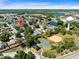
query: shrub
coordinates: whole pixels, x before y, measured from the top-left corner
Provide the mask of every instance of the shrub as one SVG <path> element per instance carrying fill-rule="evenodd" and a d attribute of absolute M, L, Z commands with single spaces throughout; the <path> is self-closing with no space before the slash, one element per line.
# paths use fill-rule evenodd
<path fill-rule="evenodd" d="M 76 47 L 74 40 L 74 38 L 67 37 L 65 38 L 64 39 L 64 45 L 65 49 L 69 49 L 73 47 Z"/>
<path fill-rule="evenodd" d="M 50 58 L 56 58 L 55 52 L 51 50 L 49 51 L 47 51 L 43 52 L 43 56 Z"/>

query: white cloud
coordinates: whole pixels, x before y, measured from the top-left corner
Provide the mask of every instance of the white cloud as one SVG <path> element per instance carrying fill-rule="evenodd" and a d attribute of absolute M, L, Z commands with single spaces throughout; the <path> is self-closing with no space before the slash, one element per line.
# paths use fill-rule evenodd
<path fill-rule="evenodd" d="M 47 3 L 19 3 L 7 4 L 9 5 L 3 4 L 5 3 L 0 4 L 0 9 L 79 9 L 79 7 L 73 6 L 61 5 L 56 5 L 52 4 L 45 2 Z"/>
<path fill-rule="evenodd" d="M 72 9 L 79 9 L 79 6 L 72 6 Z"/>

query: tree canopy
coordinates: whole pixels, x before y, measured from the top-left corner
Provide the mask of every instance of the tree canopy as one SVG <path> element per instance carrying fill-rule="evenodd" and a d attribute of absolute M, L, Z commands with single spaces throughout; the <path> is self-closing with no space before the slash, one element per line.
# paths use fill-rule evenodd
<path fill-rule="evenodd" d="M 1 59 L 12 59 L 12 58 L 8 56 L 5 56 Z"/>
<path fill-rule="evenodd" d="M 9 40 L 10 34 L 6 32 L 4 32 L 0 34 L 0 41 L 5 42 L 9 41 L 10 39 Z"/>
<path fill-rule="evenodd" d="M 14 59 L 33 59 L 33 57 L 31 56 L 33 56 L 32 52 L 25 53 L 24 51 L 17 51 L 17 53 L 14 57 Z"/>

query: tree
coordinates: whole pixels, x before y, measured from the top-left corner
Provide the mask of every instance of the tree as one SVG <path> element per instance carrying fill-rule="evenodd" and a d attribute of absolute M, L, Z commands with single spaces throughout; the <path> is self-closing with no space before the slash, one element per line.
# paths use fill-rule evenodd
<path fill-rule="evenodd" d="M 35 44 L 37 44 L 41 42 L 38 40 L 39 36 L 31 36 L 31 38 Z"/>
<path fill-rule="evenodd" d="M 64 35 L 66 34 L 66 31 L 64 27 L 62 26 L 57 26 L 59 27 L 55 28 L 54 34 L 62 33 L 60 34 Z"/>
<path fill-rule="evenodd" d="M 60 42 L 52 44 L 52 49 L 56 50 L 57 53 L 59 53 L 63 52 L 64 48 L 65 50 L 63 42 Z"/>
<path fill-rule="evenodd" d="M 61 41 L 60 43 L 59 41 L 58 46 L 56 46 L 56 50 L 58 54 L 59 53 L 64 52 L 62 51 L 66 48 L 64 48 L 64 45 Z"/>
<path fill-rule="evenodd" d="M 26 40 L 26 45 L 27 47 L 31 47 L 34 43 L 33 39 L 30 37 L 27 39 Z"/>
<path fill-rule="evenodd" d="M 78 28 L 79 28 L 79 22 L 74 21 L 74 22 L 71 23 Z"/>
<path fill-rule="evenodd" d="M 19 11 L 18 10 L 17 15 L 22 15 L 26 13 L 23 11 Z"/>
<path fill-rule="evenodd" d="M 46 31 L 48 32 L 46 33 L 49 37 L 53 35 L 54 33 L 55 35 L 55 32 L 51 30 L 50 31 Z"/>
<path fill-rule="evenodd" d="M 16 34 L 17 39 L 18 38 L 21 38 L 22 37 L 21 34 L 22 33 L 25 31 L 22 29 L 20 29 Z"/>
<path fill-rule="evenodd" d="M 4 16 L 0 16 L 0 18 L 4 18 Z"/>
<path fill-rule="evenodd" d="M 26 53 L 23 51 L 17 51 L 17 53 L 14 57 L 14 59 L 25 59 L 26 57 Z"/>
<path fill-rule="evenodd" d="M 18 33 L 17 31 L 16 36 L 17 38 L 21 38 L 22 37 L 19 31 Z"/>
<path fill-rule="evenodd" d="M 43 56 L 50 58 L 55 58 L 56 56 L 54 51 L 50 50 L 43 52 Z"/>
<path fill-rule="evenodd" d="M 19 32 L 22 33 L 25 31 L 22 29 L 20 29 Z"/>
<path fill-rule="evenodd" d="M 25 28 L 28 26 L 25 22 L 23 25 L 24 29 Z"/>
<path fill-rule="evenodd" d="M 58 28 L 55 28 L 54 34 L 58 34 L 60 30 L 59 26 Z"/>
<path fill-rule="evenodd" d="M 31 35 L 33 32 L 33 30 L 29 27 L 24 28 L 27 30 L 24 31 L 25 35 L 26 35 L 30 33 Z"/>
<path fill-rule="evenodd" d="M 19 26 L 15 26 L 15 29 L 18 30 L 21 28 Z"/>
<path fill-rule="evenodd" d="M 29 50 L 27 57 L 28 55 L 29 59 L 33 59 L 33 53 L 30 51 Z M 26 59 L 27 59 L 27 58 L 26 57 Z"/>
<path fill-rule="evenodd" d="M 33 57 L 31 56 L 33 56 L 32 52 L 25 53 L 24 51 L 17 51 L 17 53 L 14 57 L 14 59 L 33 59 Z"/>
<path fill-rule="evenodd" d="M 66 29 L 62 26 L 61 28 L 60 26 L 60 30 L 59 33 L 61 33 L 63 35 L 67 34 L 66 33 Z"/>
<path fill-rule="evenodd" d="M 6 42 L 7 46 L 10 48 L 7 43 L 9 40 L 10 42 L 9 36 L 10 38 L 10 34 L 6 32 L 4 32 L 0 34 L 0 41 L 5 42 Z"/>
<path fill-rule="evenodd" d="M 25 35 L 26 45 L 27 47 L 31 47 L 33 44 L 38 43 L 39 43 L 38 38 L 39 37 L 32 36 L 33 30 L 30 28 L 26 28 L 25 32 L 24 30 Z"/>
<path fill-rule="evenodd" d="M 48 17 L 48 21 L 51 21 L 53 19 L 49 18 Z"/>
<path fill-rule="evenodd" d="M 64 39 L 64 47 L 67 49 L 69 49 L 73 47 L 76 47 L 75 43 L 74 40 L 73 42 L 74 38 L 70 38 L 69 36 L 69 38 L 67 37 L 65 38 Z"/>
<path fill-rule="evenodd" d="M 12 59 L 12 58 L 8 56 L 5 56 L 1 59 Z"/>
<path fill-rule="evenodd" d="M 32 29 L 28 28 L 27 28 L 24 33 L 25 33 L 26 45 L 28 47 L 32 47 L 30 46 L 34 43 L 33 39 L 31 35 L 32 33 Z"/>

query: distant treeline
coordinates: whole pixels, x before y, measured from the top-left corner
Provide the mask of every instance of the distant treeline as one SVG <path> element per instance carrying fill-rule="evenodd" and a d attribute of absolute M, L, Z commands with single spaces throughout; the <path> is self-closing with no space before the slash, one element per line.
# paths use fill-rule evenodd
<path fill-rule="evenodd" d="M 34 14 L 45 14 L 50 13 L 48 14 L 55 13 L 59 12 L 57 13 L 62 12 L 69 12 L 74 11 L 75 12 L 79 12 L 79 9 L 1 9 L 0 12 L 0 14 L 11 13 L 15 13 L 13 14 L 17 13 L 21 12 L 21 13 Z"/>

